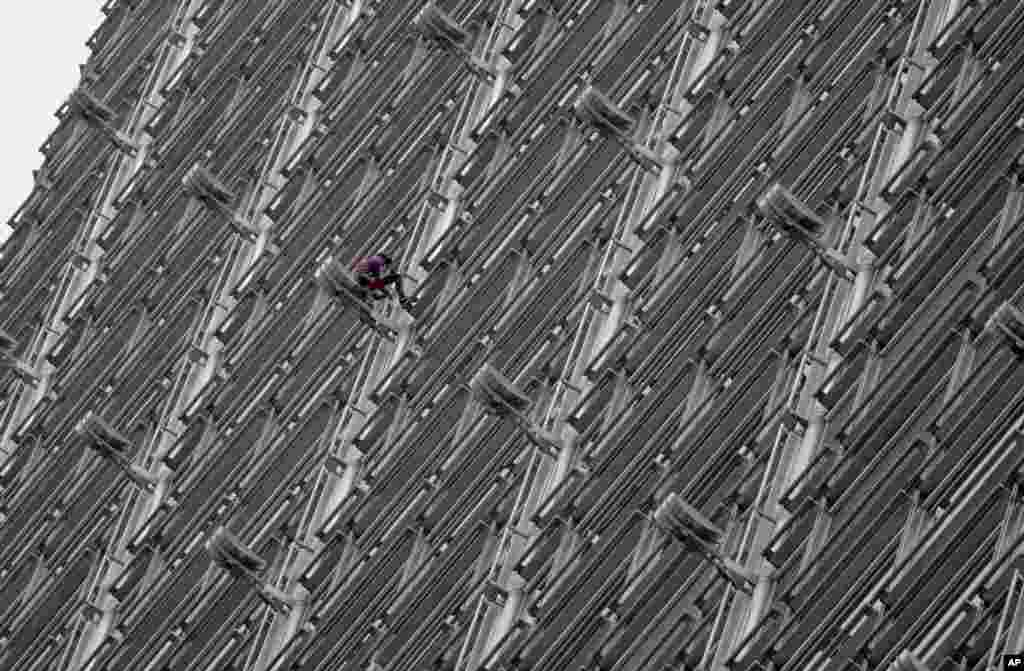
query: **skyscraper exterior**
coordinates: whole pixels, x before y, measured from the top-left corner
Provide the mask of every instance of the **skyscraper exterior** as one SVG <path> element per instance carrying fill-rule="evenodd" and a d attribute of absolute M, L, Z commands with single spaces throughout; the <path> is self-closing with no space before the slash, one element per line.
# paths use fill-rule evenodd
<path fill-rule="evenodd" d="M 42 149 L 45 159 L 0 256 L 0 669 L 99 671 L 415 671 L 420 670 L 983 671 L 1024 648 L 1024 3 L 1011 0 L 503 0 L 475 3 L 386 0 L 108 0 L 79 84 Z M 415 306 L 363 297 L 345 269 L 376 251 L 393 256 Z"/>

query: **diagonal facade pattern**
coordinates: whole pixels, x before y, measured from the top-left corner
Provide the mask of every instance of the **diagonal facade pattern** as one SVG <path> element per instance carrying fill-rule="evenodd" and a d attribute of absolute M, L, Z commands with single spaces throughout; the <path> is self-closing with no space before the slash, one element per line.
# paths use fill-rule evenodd
<path fill-rule="evenodd" d="M 384 0 L 108 0 L 79 84 L 42 149 L 45 159 L 0 256 L 0 669 L 317 671 L 691 669 L 705 671 L 976 670 L 996 668 L 1002 654 L 1024 652 L 1024 264 L 1024 4 L 1010 0 L 515 0 L 414 3 Z M 362 300 L 340 269 L 381 250 L 395 258 L 414 307 Z"/>

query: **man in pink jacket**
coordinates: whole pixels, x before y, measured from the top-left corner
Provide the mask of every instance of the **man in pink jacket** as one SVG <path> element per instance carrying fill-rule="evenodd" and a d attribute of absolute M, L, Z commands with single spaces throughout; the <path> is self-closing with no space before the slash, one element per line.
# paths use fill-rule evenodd
<path fill-rule="evenodd" d="M 368 290 L 371 297 L 378 299 L 389 297 L 387 289 L 388 285 L 394 285 L 399 302 L 403 308 L 408 310 L 411 305 L 411 300 L 404 294 L 401 274 L 391 272 L 392 260 L 387 254 L 379 253 L 374 255 L 357 259 L 352 269 L 358 284 Z"/>

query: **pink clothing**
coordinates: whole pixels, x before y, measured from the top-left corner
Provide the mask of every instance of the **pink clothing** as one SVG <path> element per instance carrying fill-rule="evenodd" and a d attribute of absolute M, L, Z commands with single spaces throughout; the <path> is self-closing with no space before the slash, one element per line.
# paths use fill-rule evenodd
<path fill-rule="evenodd" d="M 367 275 L 378 275 L 382 273 L 386 265 L 383 258 L 377 255 L 361 258 L 354 264 L 353 269 L 355 273 Z"/>

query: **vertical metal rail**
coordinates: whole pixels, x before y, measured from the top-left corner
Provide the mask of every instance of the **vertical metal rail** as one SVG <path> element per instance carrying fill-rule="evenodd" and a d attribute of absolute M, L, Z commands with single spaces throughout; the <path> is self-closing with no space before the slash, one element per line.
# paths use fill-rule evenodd
<path fill-rule="evenodd" d="M 607 241 L 595 274 L 593 291 L 611 298 L 611 307 L 605 312 L 594 306 L 596 301 L 589 301 L 576 328 L 567 362 L 546 405 L 543 423 L 561 438 L 562 444 L 555 459 L 533 450 L 508 521 L 504 526 L 489 573 L 492 584 L 504 597 L 501 604 L 491 604 L 484 596 L 480 596 L 471 628 L 456 666 L 460 670 L 475 669 L 492 654 L 514 625 L 523 607 L 523 579 L 513 570 L 539 530 L 531 520 L 537 506 L 565 480 L 577 461 L 575 445 L 578 437 L 566 419 L 575 402 L 584 396 L 591 385 L 585 374 L 594 357 L 628 317 L 630 294 L 619 277 L 642 245 L 635 232 L 649 213 L 670 192 L 677 178 L 676 149 L 666 140 L 688 110 L 684 94 L 715 56 L 722 43 L 724 17 L 710 9 L 707 2 L 693 2 L 688 15 L 681 18 L 681 24 L 691 20 L 711 26 L 703 44 L 686 32 L 676 57 L 664 97 L 646 133 L 646 141 L 663 161 L 661 172 L 655 177 L 645 174 L 635 175 L 624 201 L 634 204 L 621 212 L 614 232 Z M 670 247 L 666 255 L 675 253 Z"/>
<path fill-rule="evenodd" d="M 357 379 L 346 402 L 342 403 L 332 431 L 329 447 L 332 462 L 341 465 L 337 468 L 321 467 L 316 486 L 303 514 L 298 541 L 292 544 L 281 567 L 279 581 L 290 594 L 296 604 L 286 617 L 267 613 L 264 625 L 266 635 L 260 649 L 254 652 L 250 668 L 262 671 L 270 666 L 287 643 L 299 630 L 306 616 L 309 594 L 299 580 L 324 545 L 317 532 L 358 485 L 363 469 L 363 453 L 353 445 L 353 440 L 378 408 L 373 393 L 383 376 L 411 345 L 415 324 L 404 312 L 395 321 L 397 335 L 396 342 L 374 339 L 361 356 Z M 446 197 L 446 208 L 438 218 L 426 202 L 408 249 L 401 261 L 401 270 L 418 283 L 426 276 L 418 264 L 432 244 L 453 222 L 458 210 L 459 190 L 453 179 L 474 147 L 469 137 L 473 128 L 500 94 L 504 79 L 500 75 L 493 84 L 483 81 L 471 86 L 452 136 L 436 168 L 432 189 Z M 348 11 L 343 30 L 348 28 L 362 12 L 361 0 L 354 0 Z M 401 406 L 394 422 L 404 422 Z M 310 119 L 317 112 L 310 110 Z"/>
<path fill-rule="evenodd" d="M 121 190 L 145 163 L 151 139 L 144 129 L 164 101 L 159 93 L 163 85 L 190 50 L 195 33 L 188 30 L 190 9 L 195 2 L 182 0 L 172 19 L 172 26 L 162 47 L 159 61 L 129 118 L 125 133 L 136 148 L 134 157 L 115 149 L 110 159 L 111 163 L 95 205 L 84 220 L 75 237 L 72 258 L 62 272 L 59 287 L 44 314 L 43 324 L 26 351 L 25 360 L 36 372 L 38 382 L 26 393 L 21 393 L 0 438 L 0 459 L 5 459 L 10 450 L 9 444 L 15 431 L 47 395 L 55 368 L 48 360 L 48 355 L 66 331 L 81 298 L 97 276 L 103 251 L 98 242 L 107 226 L 117 214 L 118 207 L 115 201 Z M 77 121 L 76 128 L 86 122 Z"/>
<path fill-rule="evenodd" d="M 345 33 L 362 11 L 362 0 L 331 0 L 322 11 L 322 21 L 313 50 L 294 82 L 288 111 L 284 114 L 272 145 L 264 159 L 256 189 L 249 196 L 248 201 L 240 205 L 238 215 L 242 222 L 255 232 L 255 239 L 235 244 L 227 276 L 222 278 L 213 294 L 197 345 L 203 354 L 188 387 L 187 399 L 182 407 L 189 407 L 193 399 L 213 376 L 224 344 L 215 335 L 237 304 L 238 288 L 268 248 L 274 223 L 265 212 L 285 185 L 284 169 L 294 153 L 312 133 L 319 122 L 321 102 L 313 94 L 334 64 L 329 53 L 333 44 Z"/>
<path fill-rule="evenodd" d="M 237 305 L 238 288 L 268 248 L 273 232 L 274 223 L 265 212 L 287 182 L 284 171 L 293 155 L 314 132 L 321 120 L 322 101 L 314 94 L 334 66 L 333 52 L 336 46 L 365 10 L 363 0 L 331 0 L 321 11 L 317 33 L 311 52 L 293 83 L 288 108 L 282 116 L 273 145 L 264 160 L 257 187 L 240 209 L 240 215 L 256 234 L 255 239 L 238 250 L 230 275 L 214 294 L 214 301 L 201 345 L 204 351 L 203 363 L 190 387 L 191 395 L 200 393 L 215 371 L 224 345 L 215 334 Z M 298 606 L 287 616 L 279 616 L 273 611 L 266 612 L 258 626 L 257 641 L 246 663 L 246 668 L 264 668 L 288 638 L 303 609 Z M 314 314 L 326 308 L 319 299 L 311 309 Z M 286 560 L 281 573 L 287 573 L 288 564 Z"/>
<path fill-rule="evenodd" d="M 65 317 L 95 278 L 102 251 L 96 243 L 105 227 L 117 215 L 114 200 L 120 190 L 145 164 L 153 139 L 145 129 L 165 102 L 161 92 L 168 81 L 188 57 L 199 29 L 192 20 L 204 0 L 180 0 L 172 18 L 169 35 L 143 95 L 135 106 L 127 132 L 138 148 L 135 157 L 120 156 L 99 205 L 93 212 L 87 230 L 84 254 L 86 265 L 71 272 L 69 289 L 51 317 L 50 325 L 36 351 L 46 379 L 53 373 L 53 367 L 46 363 L 46 355 L 63 334 Z M 159 500 L 163 490 L 160 486 L 151 494 L 131 490 L 121 513 L 123 517 L 118 526 L 125 534 L 115 536 L 99 561 L 90 593 L 93 609 L 91 619 L 69 643 L 69 650 L 73 650 L 69 667 L 74 670 L 83 668 L 105 637 L 114 621 L 116 603 L 108 591 L 129 561 L 124 547 L 134 530 L 131 522 L 139 519 L 138 512 Z M 36 397 L 25 413 L 39 401 Z M 40 398 L 44 385 L 40 383 Z"/>
<path fill-rule="evenodd" d="M 108 591 L 131 560 L 126 545 L 167 495 L 173 473 L 161 460 L 185 430 L 181 417 L 202 391 L 214 372 L 223 343 L 216 337 L 216 333 L 235 305 L 233 290 L 259 257 L 268 237 L 272 223 L 262 212 L 283 184 L 281 169 L 293 151 L 310 132 L 310 114 L 303 116 L 286 114 L 261 170 L 260 180 L 249 203 L 240 208 L 239 217 L 259 233 L 254 241 L 232 240 L 230 253 L 225 255 L 215 288 L 192 337 L 192 351 L 183 363 L 147 451 L 156 470 L 157 485 L 151 494 L 135 493 L 124 509 L 120 535 L 112 540 L 96 579 L 96 615 L 75 658 L 75 669 L 88 662 L 114 622 L 116 605 Z M 176 40 L 180 47 L 173 58 L 167 59 L 154 84 L 154 94 L 138 127 L 143 128 L 164 102 L 158 92 L 186 58 L 199 29 L 192 21 L 204 3 L 200 0 L 185 0 L 176 17 L 175 32 L 185 38 Z M 326 72 L 325 51 L 338 31 L 337 18 L 343 3 L 336 0 L 325 10 L 327 18 L 318 37 L 320 42 L 293 93 L 293 105 L 305 110 L 318 104 L 311 94 Z M 141 141 L 144 147 L 153 140 L 147 136 Z"/>
<path fill-rule="evenodd" d="M 887 180 L 912 153 L 920 139 L 920 123 L 906 122 L 899 138 L 892 138 L 881 123 L 877 129 L 855 202 L 850 211 L 837 244 L 858 270 L 850 288 L 834 274 L 829 274 L 808 340 L 794 377 L 787 405 L 806 423 L 802 436 L 791 435 L 783 426 L 778 430 L 758 494 L 743 533 L 738 559 L 759 578 L 752 597 L 734 593 L 732 603 L 720 612 L 714 628 L 720 634 L 707 652 L 705 662 L 712 671 L 722 670 L 738 644 L 758 625 L 773 597 L 775 585 L 762 552 L 775 531 L 785 522 L 788 516 L 777 499 L 802 475 L 819 449 L 826 430 L 826 409 L 814 398 L 827 377 L 843 360 L 829 345 L 862 306 L 875 279 L 874 259 L 862 242 L 888 208 L 879 195 Z M 928 36 L 937 34 L 950 13 L 939 17 L 935 2 L 923 0 L 919 3 L 903 55 L 889 88 L 887 109 L 899 118 L 915 118 L 919 113 L 910 97 L 927 75 L 925 60 Z M 817 541 L 805 549 L 805 561 L 818 550 L 827 534 L 827 512 L 819 509 L 815 527 Z"/>
<path fill-rule="evenodd" d="M 988 659 L 987 669 L 999 668 L 996 663 L 996 655 L 1001 654 L 1018 654 L 1024 651 L 1024 572 L 1019 561 L 1016 566 L 1011 566 L 1012 575 Z M 1000 556 L 1024 534 L 1024 485 L 1018 482 L 1010 488 L 1005 517 L 1003 521 L 999 543 L 995 549 L 994 557 Z"/>

